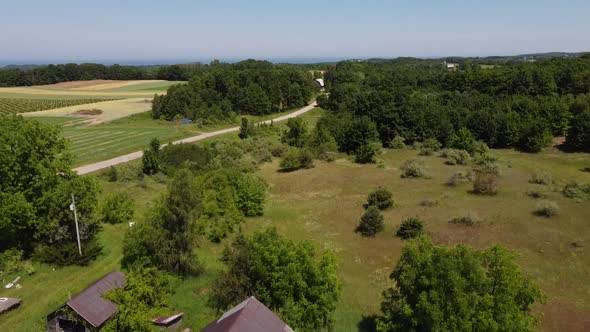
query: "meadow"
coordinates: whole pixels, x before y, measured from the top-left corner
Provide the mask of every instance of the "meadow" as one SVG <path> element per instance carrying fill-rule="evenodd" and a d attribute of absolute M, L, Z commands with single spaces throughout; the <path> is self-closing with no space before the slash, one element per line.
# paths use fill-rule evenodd
<path fill-rule="evenodd" d="M 446 184 L 449 176 L 458 170 L 467 171 L 469 167 L 446 165 L 443 158 L 436 156 L 419 157 L 416 150 L 386 150 L 380 155 L 378 164 L 366 165 L 355 164 L 343 156 L 333 163 L 317 162 L 315 168 L 288 173 L 279 172 L 278 160 L 262 166 L 258 173 L 270 183 L 270 196 L 264 216 L 248 219 L 241 228 L 247 234 L 272 226 L 289 239 L 311 241 L 318 250 L 332 250 L 337 257 L 339 278 L 342 284 L 342 295 L 337 307 L 335 331 L 364 331 L 359 325 L 363 318 L 379 312 L 381 291 L 391 284 L 388 277 L 399 257 L 404 242 L 394 235 L 402 219 L 409 216 L 417 216 L 424 220 L 426 229 L 436 244 L 445 245 L 464 243 L 480 248 L 500 243 L 513 250 L 522 269 L 538 283 L 547 296 L 547 303 L 535 308 L 544 318 L 540 330 L 550 331 L 581 330 L 590 323 L 590 286 L 585 282 L 590 276 L 590 259 L 587 248 L 576 244 L 587 244 L 590 225 L 587 221 L 590 205 L 588 200 L 577 201 L 564 197 L 561 191 L 564 185 L 573 180 L 590 184 L 590 173 L 580 171 L 590 164 L 590 154 L 566 154 L 551 148 L 540 154 L 528 154 L 510 150 L 493 150 L 499 158 L 500 172 L 499 193 L 495 196 L 478 196 L 470 193 L 471 185 L 467 183 L 452 187 Z M 37 264 L 37 273 L 22 278 L 23 289 L 0 290 L 0 296 L 18 296 L 24 299 L 22 307 L 0 319 L 0 331 L 22 322 L 22 331 L 38 331 L 43 327 L 45 315 L 73 294 L 112 269 L 120 269 L 121 241 L 127 225 L 105 226 L 100 238 L 105 248 L 104 253 L 88 267 L 53 268 Z M 178 280 L 171 304 L 174 310 L 185 311 L 185 324 L 197 331 L 219 315 L 206 304 L 212 284 L 223 266 L 219 260 L 223 247 L 232 240 L 227 238 L 219 245 L 202 240 L 196 253 L 205 266 L 205 273 L 198 277 Z M 385 211 L 386 230 L 373 238 L 364 238 L 354 232 L 367 194 L 381 185 L 393 192 L 396 207 Z M 164 189 L 168 180 L 160 175 L 127 181 L 108 182 L 99 175 L 104 195 L 117 191 L 127 192 L 136 202 L 136 222 L 142 222 L 149 207 Z M 418 158 L 425 162 L 430 179 L 401 179 L 400 166 L 406 159 Z M 540 192 L 560 207 L 560 214 L 551 218 L 538 217 L 533 213 L 540 201 L 526 195 L 531 189 Z M 532 173 L 544 170 L 552 175 L 554 182 L 548 186 L 529 183 Z M 451 224 L 450 219 L 469 215 L 478 221 L 474 226 Z M 304 115 L 308 123 L 316 121 L 318 110 Z M 223 137 L 237 140 L 237 134 L 233 133 Z M 431 206 L 424 206 L 421 201 L 436 202 Z M 138 161 L 125 167 L 139 167 Z"/>

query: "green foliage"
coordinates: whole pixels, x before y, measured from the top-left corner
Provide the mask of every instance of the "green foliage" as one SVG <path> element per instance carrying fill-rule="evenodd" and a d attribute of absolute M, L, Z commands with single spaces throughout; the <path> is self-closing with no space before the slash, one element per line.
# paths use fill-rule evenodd
<path fill-rule="evenodd" d="M 428 176 L 426 172 L 425 166 L 423 161 L 414 159 L 410 159 L 405 161 L 400 168 L 402 172 L 401 177 L 404 178 L 427 178 Z"/>
<path fill-rule="evenodd" d="M 168 308 L 168 299 L 172 292 L 172 281 L 170 277 L 157 269 L 152 267 L 133 267 L 127 275 L 125 285 L 123 289 L 116 289 L 105 294 L 105 298 L 117 304 L 117 312 L 111 320 L 109 320 L 102 330 L 112 332 L 138 332 L 159 331 L 151 322 L 151 319 L 156 316 L 171 311 Z"/>
<path fill-rule="evenodd" d="M 469 129 L 463 127 L 456 131 L 453 135 L 451 139 L 450 146 L 455 149 L 460 150 L 466 151 L 471 154 L 475 152 L 475 143 L 476 141 L 474 136 Z"/>
<path fill-rule="evenodd" d="M 570 126 L 567 132 L 566 143 L 565 141 L 566 146 L 574 150 L 590 152 L 590 108 L 588 108 L 575 115 L 570 123 Z"/>
<path fill-rule="evenodd" d="M 330 162 L 335 160 L 336 156 L 335 156 L 338 149 L 338 146 L 333 136 L 325 125 L 318 123 L 314 129 L 311 133 L 309 139 L 309 147 L 314 153 L 317 159 Z"/>
<path fill-rule="evenodd" d="M 267 197 L 267 183 L 261 178 L 252 174 L 241 174 L 235 182 L 235 186 L 237 195 L 237 199 L 236 204 L 238 208 L 247 217 L 259 216 L 263 214 L 265 202 Z"/>
<path fill-rule="evenodd" d="M 383 210 L 394 206 L 394 202 L 392 193 L 388 190 L 384 188 L 380 187 L 378 189 L 370 193 L 367 198 L 367 202 L 364 205 L 365 209 L 371 206 L 376 206 L 378 209 Z"/>
<path fill-rule="evenodd" d="M 560 210 L 558 205 L 554 202 L 548 201 L 543 201 L 545 202 L 540 202 L 534 212 L 535 215 L 548 218 L 551 217 L 558 215 Z"/>
<path fill-rule="evenodd" d="M 118 170 L 115 166 L 111 166 L 106 172 L 106 176 L 109 182 L 114 182 L 118 181 L 119 177 Z"/>
<path fill-rule="evenodd" d="M 448 165 L 467 165 L 469 164 L 471 160 L 471 156 L 470 155 L 467 151 L 463 150 L 451 149 L 444 149 L 441 153 L 441 157 L 448 159 L 444 162 Z"/>
<path fill-rule="evenodd" d="M 66 144 L 57 128 L 42 124 L 36 121 L 26 120 L 19 116 L 0 117 L 0 182 L 0 251 L 12 248 L 23 250 L 26 256 L 32 253 L 36 245 L 49 245 L 71 241 L 75 242 L 76 236 L 73 213 L 69 208 L 72 193 L 76 195 L 78 215 L 81 227 L 81 237 L 83 241 L 91 241 L 100 227 L 93 216 L 99 187 L 93 178 L 77 176 L 71 169 L 71 160 L 65 150 Z"/>
<path fill-rule="evenodd" d="M 244 139 L 254 136 L 256 130 L 255 127 L 254 123 L 251 123 L 246 117 L 242 117 L 241 120 L 240 132 L 238 133 L 239 138 Z"/>
<path fill-rule="evenodd" d="M 521 138 L 519 142 L 519 148 L 524 151 L 536 153 L 539 152 L 551 142 L 552 137 L 550 132 L 545 123 L 539 120 L 528 120 L 522 128 L 521 134 Z"/>
<path fill-rule="evenodd" d="M 461 244 L 451 248 L 435 247 L 427 237 L 421 237 L 408 243 L 404 248 L 400 259 L 391 275 L 391 279 L 395 282 L 395 286 L 384 291 L 381 307 L 382 314 L 377 320 L 377 331 L 383 332 L 406 331 L 532 331 L 538 321 L 531 313 L 532 304 L 542 302 L 544 298 L 539 288 L 523 274 L 517 265 L 513 254 L 501 246 L 496 246 L 480 251 Z"/>
<path fill-rule="evenodd" d="M 562 191 L 563 195 L 568 198 L 575 199 L 582 199 L 590 197 L 590 184 L 586 184 L 574 181 L 569 183 L 565 185 Z"/>
<path fill-rule="evenodd" d="M 469 172 L 454 172 L 448 179 L 446 184 L 453 187 L 458 185 L 462 183 L 470 182 L 473 176 L 473 174 Z"/>
<path fill-rule="evenodd" d="M 454 218 L 449 221 L 449 223 L 454 224 L 464 225 L 467 226 L 473 226 L 478 223 L 478 221 L 476 217 L 472 214 L 467 214 L 462 216 Z"/>
<path fill-rule="evenodd" d="M 196 275 L 201 272 L 202 268 L 195 254 L 196 236 L 195 225 L 201 201 L 197 184 L 194 177 L 189 171 L 184 170 L 178 172 L 169 185 L 167 191 L 149 212 L 146 221 L 130 228 L 125 237 L 123 247 L 123 256 L 122 265 L 127 268 L 137 264 L 144 264 L 154 266 L 166 271 L 183 275 Z"/>
<path fill-rule="evenodd" d="M 545 198 L 546 196 L 543 192 L 536 190 L 529 190 L 527 193 L 528 196 L 534 199 L 538 199 Z"/>
<path fill-rule="evenodd" d="M 23 272 L 29 275 L 34 274 L 35 270 L 31 262 L 23 259 L 23 251 L 13 248 L 0 253 L 0 277 L 6 275 L 16 273 Z"/>
<path fill-rule="evenodd" d="M 377 206 L 372 205 L 368 206 L 366 210 L 360 219 L 359 224 L 355 231 L 360 233 L 364 236 L 371 237 L 384 230 L 384 218 L 380 210 Z"/>
<path fill-rule="evenodd" d="M 308 136 L 306 123 L 300 118 L 290 118 L 287 122 L 287 130 L 283 134 L 281 140 L 284 143 L 290 146 L 301 148 L 303 147 L 307 141 L 307 136 Z"/>
<path fill-rule="evenodd" d="M 33 259 L 40 262 L 60 266 L 76 265 L 83 266 L 87 266 L 101 254 L 102 250 L 102 245 L 95 239 L 88 241 L 81 242 L 82 255 L 79 255 L 78 245 L 76 241 L 69 242 L 65 242 L 49 245 L 42 244 L 37 246 L 33 255 Z"/>
<path fill-rule="evenodd" d="M 144 174 L 149 175 L 153 175 L 158 173 L 161 169 L 160 162 L 160 144 L 158 138 L 153 138 L 150 142 L 148 149 L 144 150 L 142 161 L 142 170 Z"/>
<path fill-rule="evenodd" d="M 361 146 L 353 153 L 354 157 L 354 162 L 362 164 L 375 163 L 375 156 L 380 152 L 380 147 L 378 143 L 369 143 Z"/>
<path fill-rule="evenodd" d="M 475 178 L 473 182 L 473 193 L 483 195 L 496 195 L 498 190 L 498 175 L 492 172 L 483 171 L 479 171 L 475 173 Z"/>
<path fill-rule="evenodd" d="M 217 310 L 226 310 L 250 296 L 254 296 L 280 317 L 290 326 L 296 330 L 313 331 L 333 326 L 333 317 L 340 294 L 340 286 L 337 279 L 335 258 L 331 253 L 317 254 L 312 245 L 306 242 L 295 242 L 281 238 L 274 228 L 260 233 L 254 233 L 251 237 L 238 236 L 231 246 L 225 250 L 223 260 L 228 268 L 217 279 L 210 296 L 211 303 Z"/>
<path fill-rule="evenodd" d="M 280 164 L 281 170 L 285 172 L 289 172 L 304 168 L 309 169 L 314 167 L 313 160 L 313 154 L 307 149 L 292 148 L 282 157 Z"/>
<path fill-rule="evenodd" d="M 65 107 L 81 105 L 106 101 L 117 100 L 112 98 L 95 98 L 73 99 L 32 99 L 10 98 L 0 98 L 0 115 L 7 115 L 41 111 Z"/>
<path fill-rule="evenodd" d="M 398 229 L 396 233 L 397 236 L 405 240 L 411 239 L 417 237 L 423 233 L 423 221 L 416 217 L 408 217 L 403 220 Z"/>
<path fill-rule="evenodd" d="M 551 174 L 547 172 L 537 171 L 532 174 L 530 180 L 529 178 L 529 183 L 536 184 L 544 185 L 548 185 L 553 184 L 554 180 L 552 175 Z"/>
<path fill-rule="evenodd" d="M 134 213 L 134 201 L 129 196 L 121 192 L 117 192 L 107 197 L 100 209 L 99 214 L 100 221 L 104 223 L 115 224 L 123 223 L 127 223 L 132 220 Z"/>
<path fill-rule="evenodd" d="M 406 149 L 405 138 L 404 138 L 400 136 L 395 136 L 393 140 L 389 143 L 390 148 L 395 149 L 401 150 L 402 149 Z"/>

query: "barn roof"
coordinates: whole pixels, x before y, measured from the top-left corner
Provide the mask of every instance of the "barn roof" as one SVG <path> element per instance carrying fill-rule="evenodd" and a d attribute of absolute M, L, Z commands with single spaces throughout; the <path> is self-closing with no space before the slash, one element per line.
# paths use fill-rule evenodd
<path fill-rule="evenodd" d="M 99 327 L 111 318 L 117 311 L 117 305 L 103 298 L 102 295 L 111 290 L 121 288 L 125 285 L 125 277 L 120 271 L 112 271 L 95 282 L 69 300 L 66 304 L 68 306 L 94 327 Z"/>
<path fill-rule="evenodd" d="M 20 305 L 21 301 L 20 299 L 14 298 L 0 298 L 0 314 L 2 314 Z"/>
<path fill-rule="evenodd" d="M 250 297 L 225 313 L 217 320 L 209 324 L 202 332 L 290 332 L 294 331 L 270 310 L 265 305 L 261 303 L 254 297 Z"/>
<path fill-rule="evenodd" d="M 176 313 L 166 316 L 159 316 L 152 319 L 152 323 L 158 326 L 169 326 L 176 322 L 182 318 L 184 314 L 183 312 L 178 312 L 180 313 Z"/>

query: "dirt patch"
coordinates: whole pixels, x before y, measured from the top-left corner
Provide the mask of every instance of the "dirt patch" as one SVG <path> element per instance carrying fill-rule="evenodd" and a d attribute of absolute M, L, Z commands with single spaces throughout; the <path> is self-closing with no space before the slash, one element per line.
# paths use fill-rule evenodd
<path fill-rule="evenodd" d="M 103 111 L 99 109 L 82 109 L 84 110 L 80 110 L 73 113 L 75 115 L 89 115 L 87 116 L 99 115 L 103 113 Z"/>
<path fill-rule="evenodd" d="M 108 84 L 113 83 L 119 83 L 126 82 L 128 81 L 108 80 L 90 80 L 88 81 L 77 81 L 63 82 L 49 85 L 45 85 L 44 87 L 59 88 L 64 89 L 79 88 L 88 87 L 96 85 Z"/>
<path fill-rule="evenodd" d="M 544 315 L 543 320 L 543 331 L 588 331 L 590 328 L 590 315 L 587 311 L 585 312 L 578 309 L 573 304 L 559 301 L 550 303 L 545 306 L 543 310 Z"/>

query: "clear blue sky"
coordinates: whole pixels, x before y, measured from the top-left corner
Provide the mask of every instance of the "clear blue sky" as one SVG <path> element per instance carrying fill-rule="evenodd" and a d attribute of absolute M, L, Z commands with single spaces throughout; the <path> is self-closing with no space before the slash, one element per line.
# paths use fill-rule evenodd
<path fill-rule="evenodd" d="M 590 51 L 590 0 L 374 0 L 301 0 L 297 1 L 245 0 L 92 0 L 2 0 L 0 12 L 0 62 L 28 63 L 38 61 L 140 60 L 167 59 L 332 57 L 371 57 L 477 55 L 495 55 L 555 51 Z"/>

